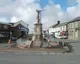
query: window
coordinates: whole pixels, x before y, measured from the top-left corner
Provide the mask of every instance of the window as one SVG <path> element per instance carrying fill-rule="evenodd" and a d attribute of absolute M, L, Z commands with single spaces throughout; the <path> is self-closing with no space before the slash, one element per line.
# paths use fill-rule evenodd
<path fill-rule="evenodd" d="M 1 29 L 1 25 L 0 23 L 0 27 Z"/>
<path fill-rule="evenodd" d="M 73 31 L 69 31 L 69 35 L 72 36 L 73 36 Z"/>
<path fill-rule="evenodd" d="M 73 23 L 75 24 L 75 28 L 78 28 L 78 22 Z"/>
<path fill-rule="evenodd" d="M 69 27 L 70 30 L 72 28 L 72 24 L 70 22 Z"/>
<path fill-rule="evenodd" d="M 74 28 L 74 23 L 71 23 L 71 28 Z"/>
<path fill-rule="evenodd" d="M 4 29 L 8 29 L 8 26 L 6 25 L 4 25 Z"/>
<path fill-rule="evenodd" d="M 1 24 L 0 23 L 0 28 L 3 29 L 4 27 L 3 26 L 5 25 Z"/>

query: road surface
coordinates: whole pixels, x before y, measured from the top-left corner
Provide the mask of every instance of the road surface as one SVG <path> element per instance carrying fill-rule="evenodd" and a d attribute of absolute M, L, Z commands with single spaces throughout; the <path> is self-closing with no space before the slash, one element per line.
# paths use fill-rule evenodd
<path fill-rule="evenodd" d="M 80 43 L 73 43 L 75 44 L 70 44 L 73 46 L 74 50 L 74 52 L 72 53 L 66 53 L 64 54 L 60 53 L 54 54 L 56 53 L 31 53 L 19 52 L 21 53 L 17 52 L 1 52 L 0 50 L 0 64 L 80 64 Z M 4 44 L 2 44 L 0 45 L 2 49 L 4 46 Z"/>
<path fill-rule="evenodd" d="M 30 53 L 16 53 L 4 52 L 0 52 L 0 64 L 80 64 L 80 55 L 70 53 L 68 54 L 52 54 L 40 53 L 42 54 L 36 53 L 38 54 Z"/>

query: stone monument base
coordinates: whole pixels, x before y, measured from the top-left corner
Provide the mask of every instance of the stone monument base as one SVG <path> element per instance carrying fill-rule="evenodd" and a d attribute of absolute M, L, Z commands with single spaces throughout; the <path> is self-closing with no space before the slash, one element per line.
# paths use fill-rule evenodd
<path fill-rule="evenodd" d="M 42 42 L 39 40 L 35 40 L 37 41 L 33 41 L 33 46 L 31 47 L 36 48 L 41 48 L 41 46 Z"/>

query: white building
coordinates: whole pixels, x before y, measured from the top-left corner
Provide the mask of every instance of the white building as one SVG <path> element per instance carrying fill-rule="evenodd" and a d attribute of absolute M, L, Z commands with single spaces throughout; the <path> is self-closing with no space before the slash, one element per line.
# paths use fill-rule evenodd
<path fill-rule="evenodd" d="M 54 26 L 49 28 L 49 34 L 53 34 L 53 36 L 55 36 L 57 38 L 67 38 L 67 34 L 68 36 L 67 31 L 67 23 L 69 22 L 64 22 L 66 23 L 63 23 L 55 25 Z"/>
<path fill-rule="evenodd" d="M 60 21 L 57 21 L 57 24 L 54 25 L 50 27 L 49 27 L 48 31 L 49 29 L 49 33 L 50 35 L 54 33 L 55 31 L 54 27 L 60 24 Z"/>

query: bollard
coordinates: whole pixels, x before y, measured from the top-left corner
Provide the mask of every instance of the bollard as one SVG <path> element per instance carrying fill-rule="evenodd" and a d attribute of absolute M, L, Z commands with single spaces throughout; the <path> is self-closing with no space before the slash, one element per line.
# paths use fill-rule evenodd
<path fill-rule="evenodd" d="M 11 39 L 8 40 L 8 44 L 10 47 L 11 43 Z"/>

